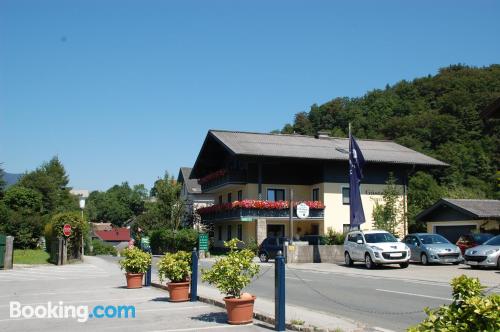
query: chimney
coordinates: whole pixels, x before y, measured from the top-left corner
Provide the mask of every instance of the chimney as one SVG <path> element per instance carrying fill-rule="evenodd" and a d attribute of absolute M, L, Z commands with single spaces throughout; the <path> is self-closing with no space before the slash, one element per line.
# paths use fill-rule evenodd
<path fill-rule="evenodd" d="M 331 137 L 329 136 L 329 132 L 327 131 L 325 131 L 321 130 L 323 131 L 318 131 L 316 135 L 315 136 L 316 139 L 323 139 Z"/>

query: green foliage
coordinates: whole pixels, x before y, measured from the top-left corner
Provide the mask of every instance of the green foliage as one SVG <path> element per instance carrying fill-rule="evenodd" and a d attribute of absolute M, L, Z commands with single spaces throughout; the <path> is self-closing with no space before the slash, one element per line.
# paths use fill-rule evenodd
<path fill-rule="evenodd" d="M 258 264 L 253 263 L 254 254 L 251 250 L 247 249 L 238 250 L 238 243 L 241 242 L 237 239 L 232 239 L 232 240 L 224 242 L 225 247 L 229 248 L 229 252 L 227 256 L 217 260 L 211 268 L 207 270 L 202 269 L 202 280 L 207 282 L 217 288 L 223 293 L 231 297 L 240 297 L 242 289 L 248 285 L 253 277 L 258 274 L 260 268 Z"/>
<path fill-rule="evenodd" d="M 339 97 L 319 106 L 314 104 L 309 111 L 296 114 L 294 123 L 285 125 L 281 132 L 289 134 L 294 133 L 312 135 L 321 130 L 329 131 L 331 135 L 345 137 L 348 131 L 348 124 L 352 124 L 353 133 L 360 138 L 394 140 L 403 145 L 437 158 L 448 163 L 450 167 L 432 171 L 432 175 L 434 181 L 432 191 L 428 194 L 420 181 L 430 181 L 421 177 L 412 185 L 410 178 L 409 196 L 416 197 L 408 201 L 409 221 L 420 211 L 432 204 L 428 199 L 437 197 L 437 191 L 463 198 L 495 198 L 500 193 L 493 178 L 500 162 L 500 121 L 494 119 L 486 121 L 480 119 L 479 114 L 493 101 L 500 96 L 500 65 L 493 65 L 482 68 L 476 68 L 459 65 L 454 65 L 449 67 L 440 69 L 437 75 L 418 78 L 412 81 L 401 81 L 382 90 L 373 90 L 358 98 Z"/>
<path fill-rule="evenodd" d="M 494 293 L 488 296 L 483 295 L 483 287 L 477 278 L 471 278 L 463 275 L 453 279 L 451 283 L 452 287 L 453 302 L 447 306 L 442 306 L 436 310 L 424 309 L 428 317 L 422 322 L 416 326 L 408 329 L 409 332 L 440 331 L 454 332 L 465 331 L 500 331 L 500 294 Z"/>
<path fill-rule="evenodd" d="M 4 195 L 3 200 L 6 206 L 12 210 L 21 212 L 29 214 L 32 213 L 40 213 L 42 209 L 42 195 L 38 191 L 28 188 L 20 186 L 14 185 L 7 189 Z"/>
<path fill-rule="evenodd" d="M 124 258 L 119 261 L 122 270 L 124 270 L 129 273 L 146 273 L 148 269 L 151 264 L 152 258 L 151 254 L 145 252 L 141 250 L 136 247 L 127 248 L 122 251 L 121 254 Z"/>
<path fill-rule="evenodd" d="M 45 251 L 38 249 L 15 249 L 14 252 L 14 260 L 15 264 L 45 264 L 49 263 L 49 254 Z"/>
<path fill-rule="evenodd" d="M 156 198 L 157 206 L 157 214 L 162 221 L 170 228 L 176 230 L 180 228 L 186 213 L 185 201 L 180 198 L 181 185 L 175 181 L 173 177 L 169 177 L 169 173 L 165 173 L 164 178 L 156 181 L 151 191 L 151 195 Z"/>
<path fill-rule="evenodd" d="M 112 245 L 110 244 L 97 239 L 93 239 L 95 240 L 92 240 L 92 255 L 106 255 L 117 256 L 117 252 L 116 248 Z"/>
<path fill-rule="evenodd" d="M 175 253 L 166 253 L 160 260 L 157 265 L 159 278 L 161 282 L 166 278 L 173 282 L 183 282 L 187 280 L 191 273 L 191 253 L 184 251 L 179 251 Z"/>
<path fill-rule="evenodd" d="M 50 239 L 49 242 L 52 242 L 55 238 L 60 237 L 65 237 L 63 233 L 63 228 L 65 224 L 69 224 L 72 228 L 72 232 L 68 239 L 68 256 L 75 258 L 79 257 L 79 253 L 81 252 L 82 240 L 82 236 L 86 235 L 89 230 L 89 226 L 87 222 L 81 215 L 77 210 L 72 212 L 62 212 L 54 215 L 51 219 L 51 227 L 45 229 L 52 232 L 47 234 Z"/>
<path fill-rule="evenodd" d="M 383 191 L 383 205 L 379 201 L 375 201 L 375 205 L 373 211 L 374 226 L 377 229 L 385 230 L 397 236 L 397 230 L 404 220 L 404 207 L 403 202 L 399 200 L 400 194 L 396 186 L 396 180 L 392 173 L 390 173 Z"/>
<path fill-rule="evenodd" d="M 0 163 L 0 198 L 2 198 L 3 192 L 5 188 L 6 184 L 4 177 L 5 173 L 3 168 L 1 167 L 2 163 Z"/>
<path fill-rule="evenodd" d="M 409 231 L 412 232 L 426 231 L 424 225 L 416 223 L 415 218 L 420 212 L 434 204 L 439 199 L 443 196 L 443 189 L 438 184 L 436 180 L 429 174 L 419 171 L 412 176 L 409 182 L 408 197 L 408 211 Z"/>
<path fill-rule="evenodd" d="M 253 252 L 255 254 L 253 255 L 258 255 L 259 247 L 259 246 L 256 239 L 252 238 L 250 238 L 247 243 L 246 242 L 245 248 Z"/>
<path fill-rule="evenodd" d="M 327 234 L 323 237 L 324 239 L 322 242 L 327 245 L 343 245 L 345 238 L 345 234 L 339 232 L 335 232 L 330 226 L 327 231 Z"/>
<path fill-rule="evenodd" d="M 190 251 L 197 246 L 198 236 L 198 232 L 193 229 L 183 229 L 176 231 L 169 229 L 163 228 L 165 229 L 156 230 L 151 233 L 150 241 L 152 252 L 156 254 L 161 254 L 167 252 L 172 252 L 181 250 L 184 251 Z"/>
<path fill-rule="evenodd" d="M 42 216 L 36 214 L 32 215 L 26 214 L 16 211 L 11 210 L 7 212 L 7 222 L 0 226 L 1 232 L 9 235 L 14 236 L 14 247 L 20 249 L 33 249 L 37 247 L 38 242 L 43 230 L 44 222 Z"/>

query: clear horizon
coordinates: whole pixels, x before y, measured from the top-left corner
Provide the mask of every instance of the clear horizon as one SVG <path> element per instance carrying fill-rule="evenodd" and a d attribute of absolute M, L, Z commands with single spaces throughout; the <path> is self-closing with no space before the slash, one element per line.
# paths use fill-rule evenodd
<path fill-rule="evenodd" d="M 373 89 L 382 89 L 399 81 L 436 74 L 439 68 L 459 63 L 481 67 L 500 62 L 500 45 L 498 41 L 500 3 L 492 1 L 422 1 L 417 3 L 356 1 L 343 3 L 324 1 L 169 1 L 22 1 L 5 0 L 0 3 L 0 138 L 0 160 L 6 172 L 19 173 L 32 170 L 57 155 L 70 176 L 70 186 L 78 189 L 103 190 L 126 181 L 131 185 L 143 183 L 148 189 L 166 171 L 176 177 L 180 166 L 192 167 L 208 129 L 269 132 L 293 121 L 295 113 L 308 110 L 312 104 L 322 104 L 336 97 L 358 97 Z"/>

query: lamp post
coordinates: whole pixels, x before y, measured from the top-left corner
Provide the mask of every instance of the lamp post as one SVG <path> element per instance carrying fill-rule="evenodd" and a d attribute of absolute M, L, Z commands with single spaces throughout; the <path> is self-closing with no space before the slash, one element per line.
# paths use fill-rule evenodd
<path fill-rule="evenodd" d="M 84 216 L 84 212 L 85 204 L 86 202 L 84 197 L 82 196 L 80 196 L 79 202 L 79 206 L 81 210 L 81 213 L 82 221 L 83 223 Z M 84 237 L 83 230 L 82 228 L 81 237 L 81 252 L 82 258 L 83 260 L 84 250 Z"/>

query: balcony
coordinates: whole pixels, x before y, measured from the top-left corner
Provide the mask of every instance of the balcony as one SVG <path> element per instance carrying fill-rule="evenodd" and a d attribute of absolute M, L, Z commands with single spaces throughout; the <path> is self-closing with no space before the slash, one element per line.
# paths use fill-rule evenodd
<path fill-rule="evenodd" d="M 210 191 L 228 184 L 245 184 L 247 180 L 246 172 L 242 171 L 238 171 L 226 170 L 224 169 L 210 174 L 203 178 L 199 180 L 200 185 L 203 192 L 208 192 Z"/>
<path fill-rule="evenodd" d="M 261 218 L 272 219 L 289 219 L 289 209 L 266 209 L 244 208 L 234 208 L 232 209 L 201 213 L 202 221 L 207 222 L 226 220 L 231 220 L 250 221 L 253 219 Z M 324 208 L 319 209 L 310 209 L 309 216 L 306 220 L 323 219 L 324 217 Z M 297 217 L 295 207 L 294 210 L 294 220 L 302 220 Z"/>

